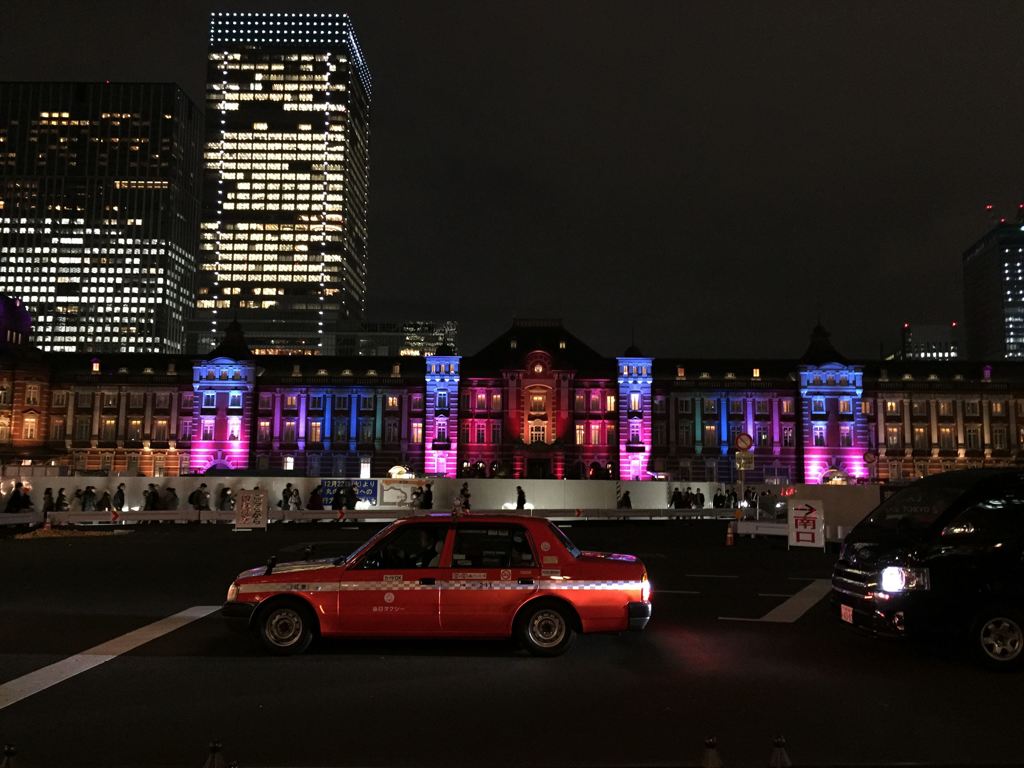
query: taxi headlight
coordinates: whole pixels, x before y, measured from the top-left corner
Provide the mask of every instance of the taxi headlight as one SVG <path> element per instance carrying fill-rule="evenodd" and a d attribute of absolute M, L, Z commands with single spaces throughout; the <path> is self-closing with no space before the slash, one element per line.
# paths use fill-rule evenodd
<path fill-rule="evenodd" d="M 895 566 L 890 566 L 883 569 L 880 576 L 880 585 L 883 592 L 890 593 L 896 593 L 913 590 L 930 590 L 930 575 L 927 568 L 911 568 Z"/>
<path fill-rule="evenodd" d="M 227 593 L 227 601 L 230 602 L 234 601 L 237 597 L 238 593 L 238 586 L 236 583 L 232 583 L 229 587 Z"/>

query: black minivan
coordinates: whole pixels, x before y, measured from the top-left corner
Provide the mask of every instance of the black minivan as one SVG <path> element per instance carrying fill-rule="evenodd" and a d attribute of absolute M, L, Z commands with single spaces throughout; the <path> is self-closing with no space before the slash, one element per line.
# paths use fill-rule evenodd
<path fill-rule="evenodd" d="M 917 636 L 941 632 L 957 632 L 967 638 L 979 659 L 992 667 L 1009 670 L 1024 663 L 1024 472 L 1013 470 L 962 470 L 926 477 L 893 494 L 854 528 L 844 540 L 832 578 L 832 599 L 841 620 L 880 634 Z"/>

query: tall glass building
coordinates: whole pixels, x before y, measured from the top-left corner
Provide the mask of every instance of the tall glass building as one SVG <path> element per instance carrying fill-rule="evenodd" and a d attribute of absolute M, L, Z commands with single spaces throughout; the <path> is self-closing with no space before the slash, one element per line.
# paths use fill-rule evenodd
<path fill-rule="evenodd" d="M 194 286 L 200 205 L 201 113 L 177 85 L 166 83 L 0 82 L 0 293 L 20 297 L 34 317 L 33 342 L 45 351 L 182 353 L 186 347 L 185 326 L 194 309 Z"/>
<path fill-rule="evenodd" d="M 259 354 L 334 354 L 337 329 L 362 318 L 366 302 L 369 109 L 372 82 L 351 21 L 344 13 L 212 13 L 210 21 L 206 122 L 205 179 L 197 312 L 193 327 L 199 353 L 214 347 L 227 324 L 236 318 L 244 325 L 252 350 Z"/>
<path fill-rule="evenodd" d="M 967 351 L 969 358 L 975 360 L 1024 359 L 1024 205 L 1020 217 L 1012 223 L 1003 219 L 964 253 L 962 259 L 965 315 L 967 335 Z"/>

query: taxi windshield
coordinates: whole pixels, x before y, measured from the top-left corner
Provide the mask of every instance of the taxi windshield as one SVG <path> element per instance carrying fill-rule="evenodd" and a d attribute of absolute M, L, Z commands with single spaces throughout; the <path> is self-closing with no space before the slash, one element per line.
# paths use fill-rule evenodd
<path fill-rule="evenodd" d="M 373 546 L 386 534 L 394 530 L 396 526 L 392 523 L 379 530 L 377 533 L 372 536 L 365 542 L 347 555 L 342 555 L 334 560 L 334 565 L 339 565 L 350 561 L 356 556 L 366 551 Z"/>
<path fill-rule="evenodd" d="M 580 555 L 580 550 L 575 546 L 562 529 L 550 521 L 548 521 L 548 525 L 556 537 L 571 555 L 575 558 Z"/>

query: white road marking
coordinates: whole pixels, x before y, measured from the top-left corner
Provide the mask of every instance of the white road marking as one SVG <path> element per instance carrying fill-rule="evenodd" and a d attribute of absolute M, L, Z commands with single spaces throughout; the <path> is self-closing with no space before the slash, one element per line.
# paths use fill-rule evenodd
<path fill-rule="evenodd" d="M 695 578 L 712 578 L 733 579 L 737 579 L 740 577 L 737 575 L 711 574 L 685 574 L 686 577 Z"/>
<path fill-rule="evenodd" d="M 57 662 L 0 685 L 0 711 L 30 696 L 103 664 L 125 653 L 219 610 L 221 606 L 194 606 Z"/>
<path fill-rule="evenodd" d="M 653 594 L 662 595 L 660 594 L 693 595 L 697 595 L 702 594 L 698 591 L 686 590 L 667 590 L 654 588 L 652 591 Z"/>
<path fill-rule="evenodd" d="M 785 602 L 770 611 L 759 619 L 720 616 L 719 620 L 734 621 L 750 621 L 772 623 L 794 623 L 831 591 L 831 579 L 815 579 L 796 594 L 789 596 Z"/>

